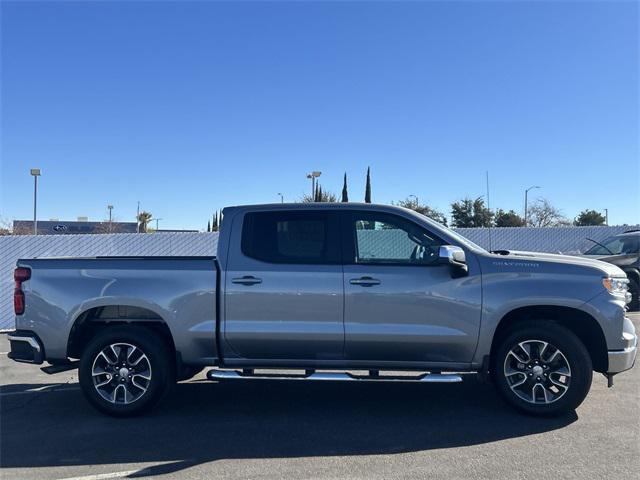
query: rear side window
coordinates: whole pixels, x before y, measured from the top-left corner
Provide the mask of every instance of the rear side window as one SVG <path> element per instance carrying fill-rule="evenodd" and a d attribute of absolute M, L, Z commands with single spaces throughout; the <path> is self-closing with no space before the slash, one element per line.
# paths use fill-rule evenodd
<path fill-rule="evenodd" d="M 304 211 L 275 211 L 273 212 L 253 212 L 245 214 L 243 224 L 241 248 L 244 255 L 267 263 L 324 264 L 340 264 L 339 237 L 338 220 L 336 215 L 330 212 Z"/>

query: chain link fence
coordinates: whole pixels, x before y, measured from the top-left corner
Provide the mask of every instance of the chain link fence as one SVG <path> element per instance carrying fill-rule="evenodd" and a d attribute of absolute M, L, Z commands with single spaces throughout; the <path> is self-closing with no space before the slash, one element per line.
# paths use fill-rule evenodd
<path fill-rule="evenodd" d="M 583 252 L 594 245 L 589 239 L 600 242 L 610 236 L 622 233 L 629 230 L 640 228 L 640 226 L 588 226 L 584 227 L 548 227 L 544 228 L 526 227 L 482 228 L 459 228 L 454 230 L 487 250 L 516 250 L 552 253 L 574 254 Z"/>

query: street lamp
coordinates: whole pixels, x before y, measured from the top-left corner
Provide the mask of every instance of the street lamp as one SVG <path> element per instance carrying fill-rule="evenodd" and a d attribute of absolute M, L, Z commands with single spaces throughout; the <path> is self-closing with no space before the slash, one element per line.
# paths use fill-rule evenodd
<path fill-rule="evenodd" d="M 319 171 L 312 171 L 311 173 L 307 174 L 306 178 L 311 179 L 312 187 L 312 191 L 311 196 L 313 200 L 313 198 L 315 194 L 315 179 L 319 177 L 322 173 Z"/>
<path fill-rule="evenodd" d="M 412 194 L 407 197 L 410 198 L 412 197 L 415 198 L 416 206 L 417 208 L 419 205 L 419 200 L 417 196 Z"/>
<path fill-rule="evenodd" d="M 281 199 L 281 203 L 285 203 L 284 202 L 283 194 L 282 193 L 278 193 L 278 195 L 279 195 Z"/>
<path fill-rule="evenodd" d="M 34 178 L 34 212 L 33 216 L 34 230 L 34 235 L 37 235 L 37 179 L 41 174 L 41 169 L 37 168 L 30 169 L 30 173 Z"/>
<path fill-rule="evenodd" d="M 528 204 L 528 192 L 533 189 L 537 189 L 542 188 L 539 186 L 531 186 L 525 190 L 525 194 L 524 223 L 525 228 L 529 224 L 527 224 Z"/>
<path fill-rule="evenodd" d="M 156 223 L 156 233 L 159 229 L 159 221 L 164 219 L 160 218 L 157 218 L 155 219 L 154 219 Z"/>
<path fill-rule="evenodd" d="M 110 234 L 112 231 L 112 215 L 113 205 L 108 204 L 107 207 L 109 211 L 109 225 L 108 230 Z"/>

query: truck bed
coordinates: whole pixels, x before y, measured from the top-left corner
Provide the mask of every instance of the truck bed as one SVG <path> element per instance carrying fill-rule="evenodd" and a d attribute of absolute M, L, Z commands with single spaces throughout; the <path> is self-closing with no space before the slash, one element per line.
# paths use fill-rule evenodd
<path fill-rule="evenodd" d="M 17 317 L 16 328 L 28 330 L 38 322 L 41 341 L 48 346 L 44 355 L 48 361 L 66 359 L 74 330 L 82 322 L 162 322 L 170 332 L 177 351 L 185 362 L 197 365 L 210 365 L 218 359 L 215 338 L 216 326 L 216 291 L 218 275 L 218 265 L 215 257 L 158 257 L 65 257 L 22 259 L 17 262 L 17 266 L 31 268 L 31 279 L 25 283 L 26 309 L 24 315 Z"/>

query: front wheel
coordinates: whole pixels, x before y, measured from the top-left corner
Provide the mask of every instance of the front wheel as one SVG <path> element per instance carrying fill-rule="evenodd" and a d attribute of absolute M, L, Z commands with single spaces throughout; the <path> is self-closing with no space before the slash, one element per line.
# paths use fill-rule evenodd
<path fill-rule="evenodd" d="M 591 385 L 593 368 L 589 354 L 579 338 L 569 330 L 550 321 L 541 320 L 515 326 L 508 332 L 498 346 L 492 364 L 491 372 L 498 391 L 505 400 L 518 409 L 527 413 L 537 415 L 557 415 L 576 409 L 586 397 Z"/>
<path fill-rule="evenodd" d="M 115 416 L 130 416 L 139 414 L 152 408 L 164 395 L 175 381 L 175 368 L 170 350 L 164 341 L 151 330 L 135 326 L 107 327 L 90 341 L 81 358 L 79 369 L 79 383 L 86 398 L 95 408 L 104 413 Z"/>

